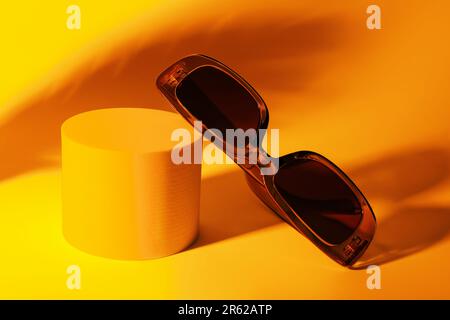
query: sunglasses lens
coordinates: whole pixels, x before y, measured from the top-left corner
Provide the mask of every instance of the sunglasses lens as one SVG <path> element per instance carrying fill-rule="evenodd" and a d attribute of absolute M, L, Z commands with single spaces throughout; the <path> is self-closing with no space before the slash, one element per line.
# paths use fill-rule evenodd
<path fill-rule="evenodd" d="M 347 184 L 336 174 L 326 166 L 317 161 L 309 159 L 297 159 L 282 166 L 274 178 L 275 186 L 280 194 L 302 220 L 321 238 L 327 242 L 333 244 L 339 244 L 348 239 L 358 226 L 362 217 L 362 210 L 359 202 L 354 194 Z"/>
<path fill-rule="evenodd" d="M 225 135 L 225 129 L 257 129 L 259 122 L 259 111 L 257 103 L 250 93 L 238 82 L 226 73 L 216 68 L 209 66 L 205 66 L 197 69 L 188 74 L 178 86 L 176 90 L 177 99 L 187 108 L 189 112 L 209 128 L 219 129 Z"/>

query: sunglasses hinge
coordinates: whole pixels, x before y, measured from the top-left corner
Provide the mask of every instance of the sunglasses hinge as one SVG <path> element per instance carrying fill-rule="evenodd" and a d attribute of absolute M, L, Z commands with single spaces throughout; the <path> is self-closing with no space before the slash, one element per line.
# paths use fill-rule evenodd
<path fill-rule="evenodd" d="M 168 84 L 173 87 L 177 86 L 186 76 L 187 74 L 185 70 L 182 65 L 178 65 L 174 67 L 174 68 L 170 73 L 167 82 Z"/>

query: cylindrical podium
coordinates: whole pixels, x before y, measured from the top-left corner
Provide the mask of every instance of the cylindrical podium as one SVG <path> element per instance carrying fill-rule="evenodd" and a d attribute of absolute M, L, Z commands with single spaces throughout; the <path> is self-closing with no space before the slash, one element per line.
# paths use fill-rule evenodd
<path fill-rule="evenodd" d="M 172 148 L 179 143 L 170 140 L 173 130 L 190 128 L 182 117 L 177 114 L 158 110 L 134 108 L 114 108 L 84 112 L 69 119 L 62 125 L 62 192 L 63 232 L 66 240 L 74 246 L 86 252 L 100 256 L 118 259 L 146 259 L 166 256 L 183 250 L 195 239 L 198 231 L 201 169 L 201 164 L 174 164 L 171 159 Z M 195 141 L 191 141 L 185 145 L 193 151 Z"/>

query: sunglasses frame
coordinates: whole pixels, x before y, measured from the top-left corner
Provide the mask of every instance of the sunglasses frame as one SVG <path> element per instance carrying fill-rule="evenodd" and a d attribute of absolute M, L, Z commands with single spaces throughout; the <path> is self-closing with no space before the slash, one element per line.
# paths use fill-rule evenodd
<path fill-rule="evenodd" d="M 376 229 L 376 219 L 368 202 L 360 190 L 345 173 L 329 160 L 319 154 L 308 151 L 300 151 L 279 157 L 279 168 L 273 168 L 274 174 L 261 175 L 261 168 L 271 169 L 261 163 L 266 163 L 269 155 L 258 146 L 246 145 L 247 151 L 258 151 L 258 164 L 237 163 L 246 173 L 247 182 L 252 191 L 270 208 L 295 229 L 305 236 L 327 255 L 343 266 L 351 266 L 360 258 L 372 240 Z M 285 165 L 299 159 L 307 159 L 319 162 L 339 177 L 351 190 L 361 206 L 361 219 L 358 226 L 346 240 L 339 244 L 333 244 L 324 240 L 297 215 L 294 210 L 284 199 L 275 186 L 274 179 L 276 172 Z M 269 118 L 268 109 L 260 95 L 256 91 L 248 82 L 235 72 L 225 65 L 214 59 L 204 55 L 197 54 L 188 56 L 178 61 L 161 73 L 156 82 L 158 88 L 180 114 L 193 126 L 195 121 L 202 120 L 194 117 L 184 105 L 178 100 L 176 91 L 178 86 L 187 75 L 199 68 L 208 66 L 216 68 L 230 76 L 248 91 L 257 103 L 259 111 L 259 123 L 257 129 L 267 129 Z M 215 136 L 214 143 L 226 143 L 221 137 Z M 202 131 L 209 129 L 202 122 Z M 236 162 L 236 151 L 231 157 Z M 269 166 L 273 165 L 273 161 L 269 161 Z"/>

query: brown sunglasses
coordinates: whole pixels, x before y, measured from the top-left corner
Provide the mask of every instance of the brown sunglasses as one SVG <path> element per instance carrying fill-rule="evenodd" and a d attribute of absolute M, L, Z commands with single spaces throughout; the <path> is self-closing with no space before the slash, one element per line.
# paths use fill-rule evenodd
<path fill-rule="evenodd" d="M 272 159 L 261 146 L 261 140 L 255 144 L 249 142 L 245 147 L 244 155 L 248 156 L 250 151 L 256 149 L 258 155 L 256 164 L 243 163 L 236 158 L 236 152 L 227 153 L 246 173 L 247 181 L 250 187 L 261 200 L 284 220 L 309 239 L 324 252 L 341 265 L 350 266 L 354 264 L 366 249 L 373 238 L 376 227 L 376 219 L 368 202 L 358 188 L 343 171 L 326 158 L 314 152 L 300 151 L 277 158 L 277 167 L 272 170 L 273 162 L 265 160 Z M 214 129 L 224 132 L 228 129 L 267 129 L 269 116 L 267 107 L 261 97 L 243 78 L 219 61 L 203 55 L 192 55 L 182 59 L 165 70 L 157 79 L 157 86 L 180 114 L 192 125 L 197 121 L 202 121 L 202 130 Z M 215 136 L 214 142 L 222 147 L 230 142 Z M 267 171 L 273 174 L 261 174 L 262 169 Z"/>

